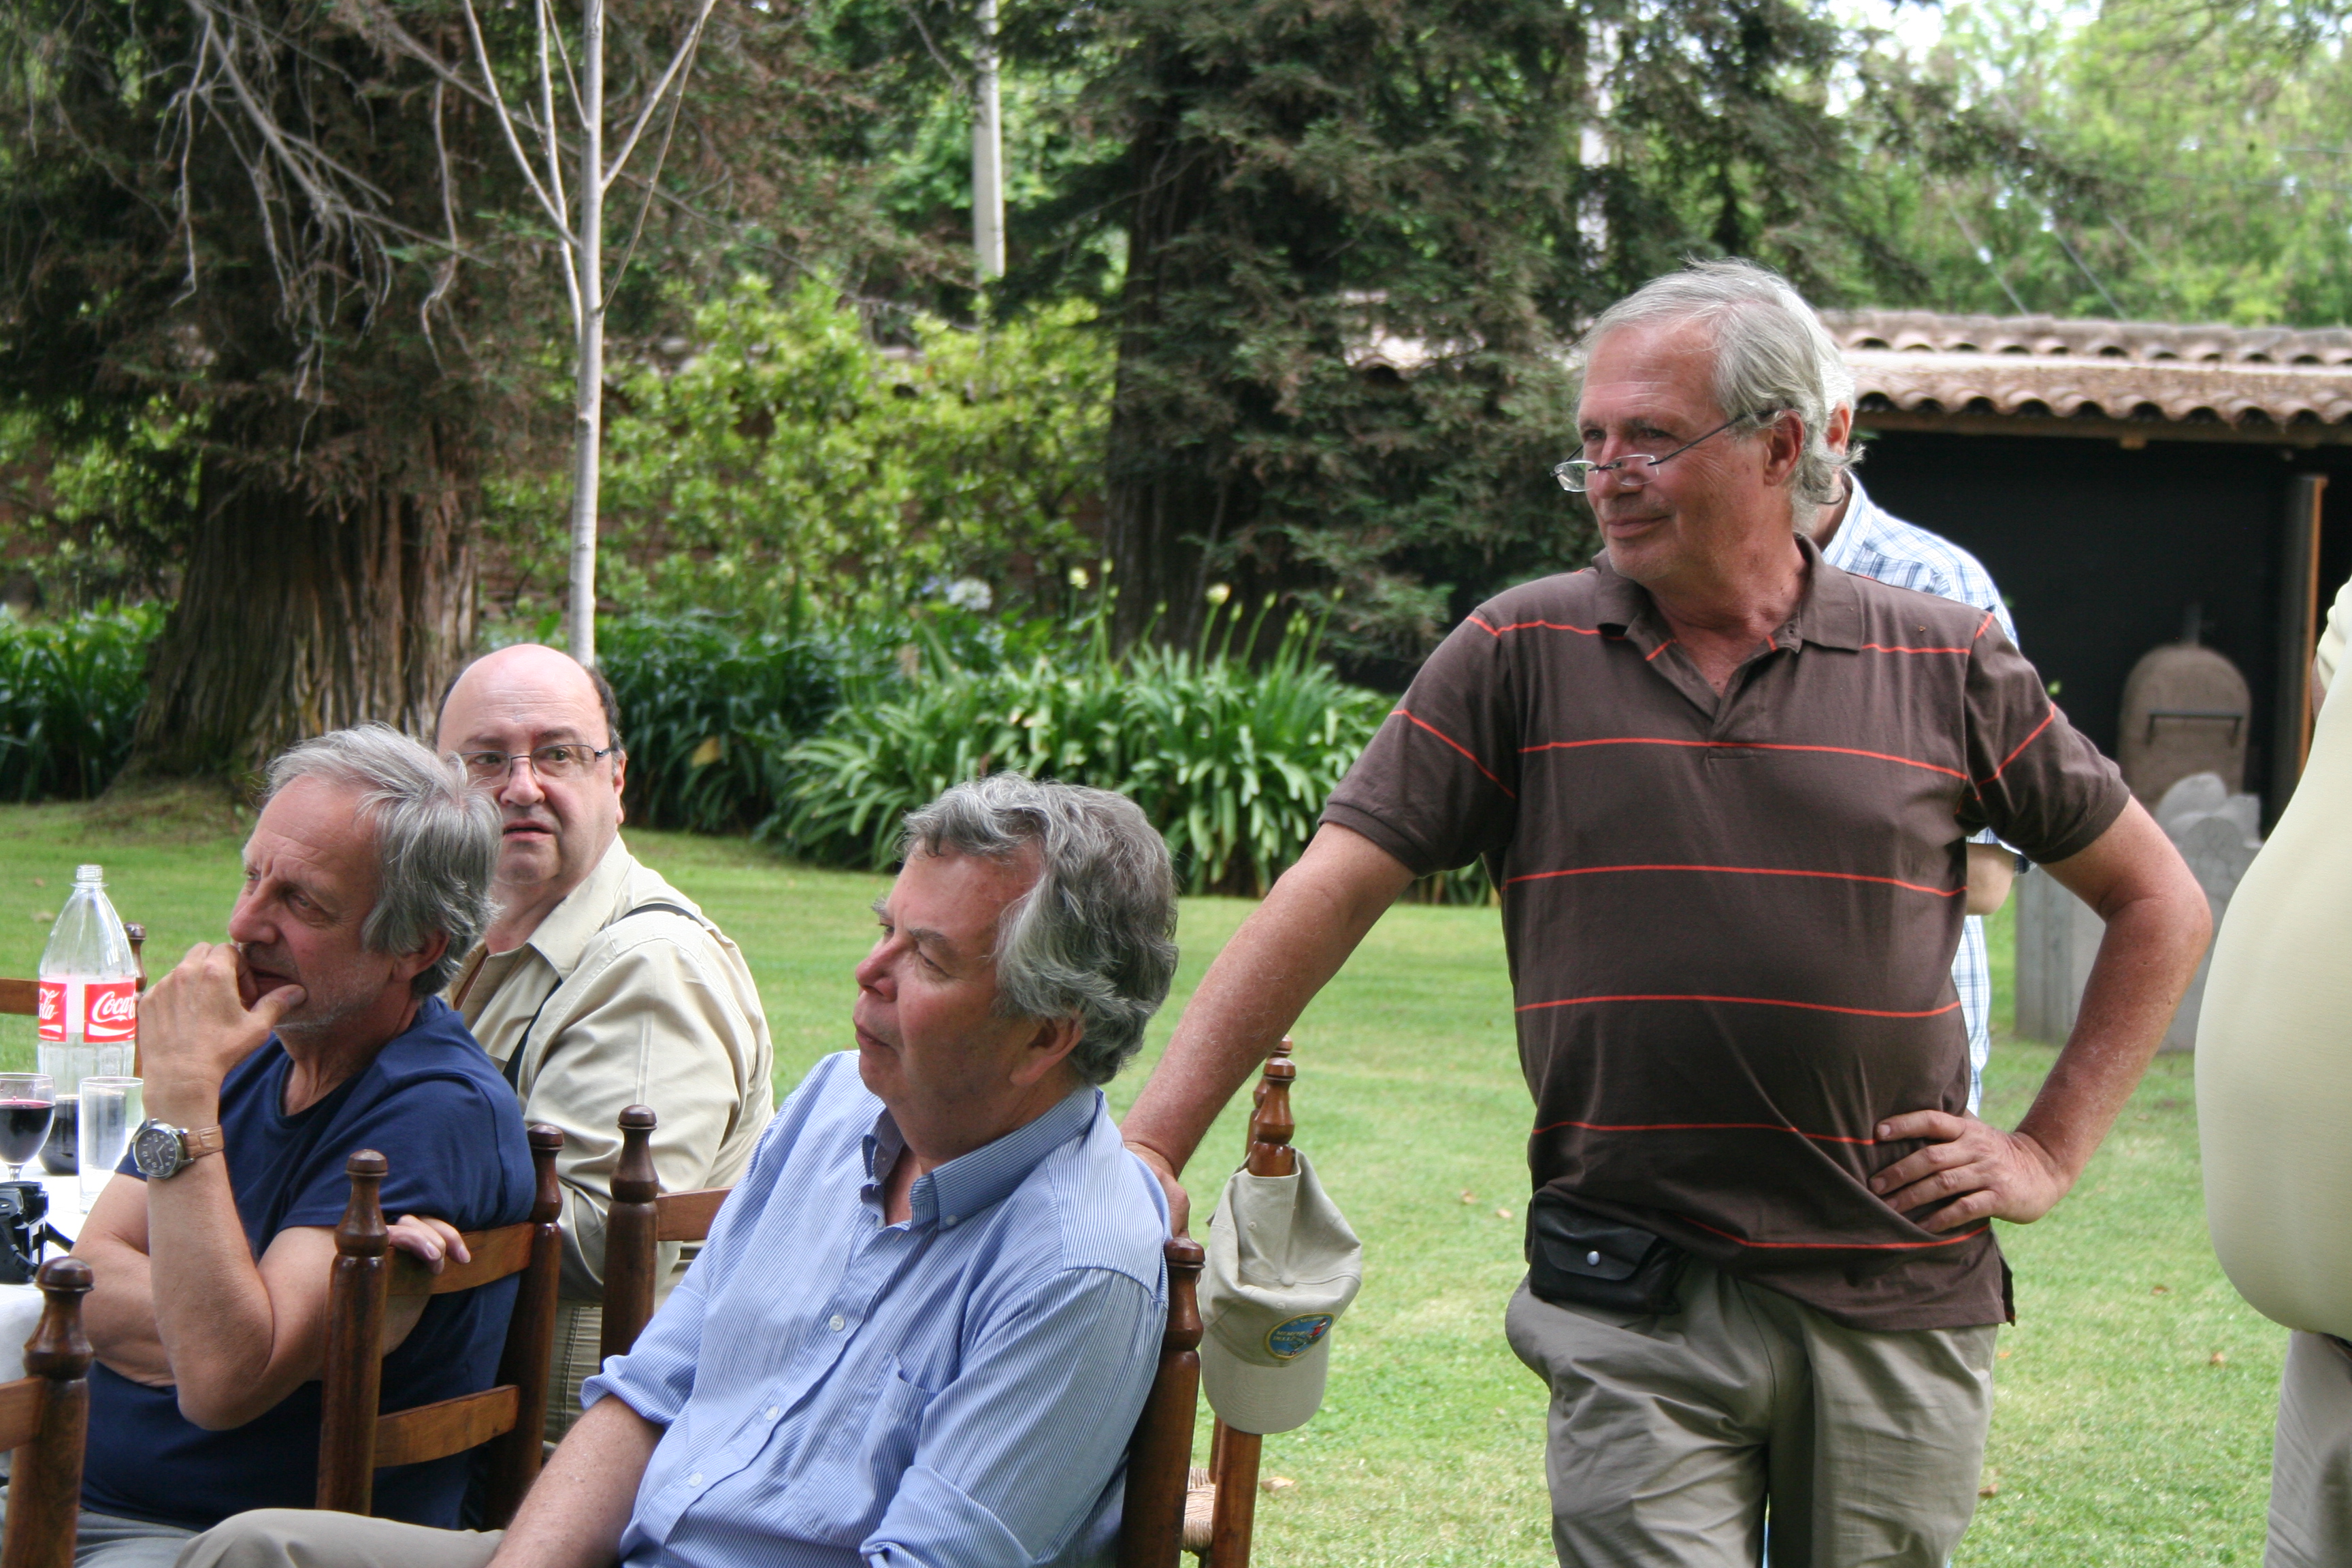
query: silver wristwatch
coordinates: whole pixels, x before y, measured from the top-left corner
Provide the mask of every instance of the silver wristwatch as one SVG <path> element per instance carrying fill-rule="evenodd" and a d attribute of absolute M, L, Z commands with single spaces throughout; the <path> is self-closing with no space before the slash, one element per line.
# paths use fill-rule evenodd
<path fill-rule="evenodd" d="M 181 1129 L 150 1117 L 136 1129 L 131 1143 L 133 1164 L 150 1181 L 169 1180 L 205 1155 L 223 1152 L 225 1146 L 223 1131 L 218 1125 L 193 1131 Z"/>

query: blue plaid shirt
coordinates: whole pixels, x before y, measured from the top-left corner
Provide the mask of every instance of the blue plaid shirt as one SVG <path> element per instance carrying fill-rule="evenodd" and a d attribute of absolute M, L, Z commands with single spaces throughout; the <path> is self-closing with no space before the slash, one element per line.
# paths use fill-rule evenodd
<path fill-rule="evenodd" d="M 1824 560 L 1845 572 L 1969 605 L 1991 612 L 2014 645 L 2016 629 L 1990 574 L 1973 555 L 1941 537 L 1891 515 L 1872 501 L 1859 479 L 1849 473 L 1851 498 L 1840 528 L 1822 552 Z M 1970 915 L 1966 920 L 1951 972 L 1967 1027 L 1971 1072 L 1969 1108 L 1974 1111 L 1980 1100 L 1982 1072 L 1990 1056 L 1990 982 L 1983 919 Z M 1976 842 L 1998 844 L 1999 838 L 1989 831 L 1978 835 Z"/>
<path fill-rule="evenodd" d="M 1166 1313 L 1161 1259 L 1167 1210 L 1158 1184 L 1125 1148 L 1096 1088 L 1078 1089 L 1036 1121 L 916 1179 L 908 1221 L 884 1224 L 882 1183 L 904 1145 L 890 1115 L 861 1082 L 854 1052 L 823 1059 L 775 1115 L 698 1258 L 627 1354 L 583 1386 L 583 1405 L 612 1395 L 665 1429 L 640 1482 L 618 1555 L 631 1568 L 1003 1568 L 1107 1561 L 1116 1529 L 1121 1460 L 1155 1368 Z"/>

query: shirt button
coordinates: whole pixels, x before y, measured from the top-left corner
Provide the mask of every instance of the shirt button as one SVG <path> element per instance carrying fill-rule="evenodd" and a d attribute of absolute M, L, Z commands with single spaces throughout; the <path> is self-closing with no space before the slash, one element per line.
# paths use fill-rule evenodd
<path fill-rule="evenodd" d="M 688 1481 L 688 1485 L 698 1487 L 703 1483 L 704 1478 L 702 1472 L 696 1472 L 689 1475 Z"/>
<path fill-rule="evenodd" d="M 942 1222 L 943 1227 L 951 1228 L 958 1225 L 961 1216 L 951 1215 L 945 1216 Z"/>
<path fill-rule="evenodd" d="M 780 1414 L 780 1407 L 770 1405 L 763 1413 L 765 1418 L 772 1420 L 775 1419 Z"/>
<path fill-rule="evenodd" d="M 829 1319 L 828 1328 L 835 1332 L 842 1332 L 845 1327 L 845 1320 L 843 1315 L 836 1313 Z"/>

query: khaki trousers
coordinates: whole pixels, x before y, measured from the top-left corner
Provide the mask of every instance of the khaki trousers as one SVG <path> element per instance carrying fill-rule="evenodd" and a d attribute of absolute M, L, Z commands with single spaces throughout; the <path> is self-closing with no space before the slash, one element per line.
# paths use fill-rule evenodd
<path fill-rule="evenodd" d="M 2291 1335 L 2284 1373 L 2274 1446 L 2273 1485 L 2269 1507 L 2265 1568 L 2344 1568 L 2352 1563 L 2352 1355 L 2339 1340 L 2298 1331 Z"/>
<path fill-rule="evenodd" d="M 484 1568 L 502 1540 L 502 1531 L 446 1531 L 339 1512 L 307 1510 L 266 1510 L 236 1515 L 187 1542 L 174 1568 Z"/>
<path fill-rule="evenodd" d="M 1845 1328 L 1791 1299 L 1746 1284 L 1695 1259 L 1684 1270 L 1676 1314 L 1631 1318 L 1545 1302 L 1520 1285 L 1506 1314 L 1511 1348 L 1552 1390 L 1547 1460 L 1557 1552 L 1563 1568 L 1752 1568 L 1768 1558 L 1773 1568 L 1944 1568 L 1974 1511 L 1990 1422 L 1995 1327 L 1880 1332 Z"/>

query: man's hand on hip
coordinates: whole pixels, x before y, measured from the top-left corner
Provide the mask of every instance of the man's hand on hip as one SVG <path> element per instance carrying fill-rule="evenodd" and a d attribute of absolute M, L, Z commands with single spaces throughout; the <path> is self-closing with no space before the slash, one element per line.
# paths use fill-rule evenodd
<path fill-rule="evenodd" d="M 1870 1188 L 1903 1215 L 1940 1203 L 1943 1206 L 1917 1223 L 1931 1232 L 1947 1232 L 1990 1216 L 2019 1223 L 2034 1221 L 2049 1212 L 2072 1186 L 2074 1179 L 2039 1142 L 2025 1133 L 2001 1131 L 1972 1116 L 1958 1116 L 1939 1111 L 1918 1111 L 1894 1117 L 1880 1124 L 1875 1134 L 1881 1142 L 1926 1139 L 1929 1143 L 1873 1176 Z"/>
<path fill-rule="evenodd" d="M 216 1109 L 218 1089 L 229 1071 L 262 1046 L 285 1013 L 302 1003 L 305 994 L 299 986 L 282 986 L 257 998 L 248 1008 L 244 998 L 244 972 L 234 943 L 198 944 L 142 999 L 140 1012 L 142 1054 L 147 1110 L 162 1118 L 210 1116 Z"/>

